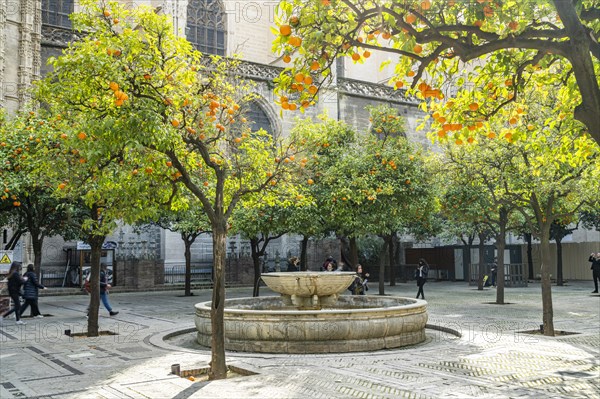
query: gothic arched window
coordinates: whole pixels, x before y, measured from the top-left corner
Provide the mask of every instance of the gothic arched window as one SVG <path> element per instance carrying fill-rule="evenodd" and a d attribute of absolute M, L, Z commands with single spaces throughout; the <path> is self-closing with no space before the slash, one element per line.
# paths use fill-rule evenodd
<path fill-rule="evenodd" d="M 74 0 L 42 0 L 42 7 L 41 11 L 42 15 L 42 24 L 71 29 L 72 25 L 68 15 L 74 12 Z"/>
<path fill-rule="evenodd" d="M 221 0 L 190 0 L 187 9 L 187 15 L 186 38 L 193 44 L 195 48 L 204 53 L 220 55 L 225 56 L 225 39 L 226 35 L 225 22 L 225 14 Z"/>
<path fill-rule="evenodd" d="M 246 116 L 250 123 L 250 127 L 251 131 L 257 131 L 262 128 L 271 135 L 275 134 L 274 128 L 269 117 L 260 104 L 256 101 L 252 101 L 249 105 L 248 113 L 247 111 Z"/>

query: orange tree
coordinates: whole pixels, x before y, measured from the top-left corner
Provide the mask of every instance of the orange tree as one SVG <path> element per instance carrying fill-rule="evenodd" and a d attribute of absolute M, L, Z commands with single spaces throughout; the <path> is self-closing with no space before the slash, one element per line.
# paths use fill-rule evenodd
<path fill-rule="evenodd" d="M 479 136 L 470 144 L 456 141 L 453 145 L 456 153 L 465 155 L 460 161 L 464 184 L 466 177 L 485 192 L 483 206 L 479 210 L 473 209 L 487 223 L 495 226 L 497 243 L 504 240 L 502 233 L 502 218 L 506 223 L 506 218 L 493 217 L 486 210 L 500 215 L 511 209 L 519 213 L 531 231 L 540 240 L 543 318 L 544 331 L 545 335 L 554 335 L 553 312 L 550 276 L 550 230 L 553 222 L 573 220 L 575 215 L 582 209 L 596 201 L 595 189 L 600 171 L 598 165 L 599 147 L 586 133 L 577 128 L 569 116 L 554 118 L 553 109 L 556 99 L 553 93 L 526 92 L 529 97 L 529 112 L 524 114 L 524 123 L 515 127 L 512 123 L 497 123 L 494 135 Z M 528 137 L 527 141 L 517 139 L 526 133 Z M 463 145 L 468 148 L 458 150 Z"/>
<path fill-rule="evenodd" d="M 165 207 L 160 210 L 160 215 L 148 221 L 150 224 L 154 224 L 162 228 L 179 234 L 184 244 L 185 273 L 184 282 L 184 296 L 192 296 L 191 285 L 192 272 L 191 265 L 191 247 L 200 235 L 211 233 L 210 225 L 207 217 L 201 206 L 197 203 L 197 199 L 188 192 L 184 197 L 182 205 L 177 207 L 173 207 L 171 202 L 165 203 Z"/>
<path fill-rule="evenodd" d="M 404 131 L 404 121 L 391 106 L 370 108 L 373 131 L 358 136 L 342 122 L 326 120 L 315 125 L 305 121 L 295 129 L 308 130 L 304 135 L 310 142 L 305 146 L 312 151 L 306 155 L 307 195 L 320 211 L 322 230 L 335 232 L 338 237 L 346 237 L 349 241 L 350 250 L 349 261 L 354 267 L 358 262 L 356 239 L 368 234 L 376 234 L 386 238 L 384 251 L 388 248 L 392 237 L 398 231 L 408 228 L 415 219 L 421 217 L 424 221 L 434 208 L 432 201 L 435 190 L 430 190 L 430 180 L 425 170 L 422 156 L 402 135 Z M 380 293 L 383 293 L 383 268 L 380 277 Z"/>
<path fill-rule="evenodd" d="M 525 2 L 481 0 L 466 3 L 452 0 L 367 1 L 347 0 L 284 0 L 279 3 L 276 37 L 273 47 L 291 66 L 282 73 L 279 80 L 279 89 L 289 109 L 290 105 L 305 107 L 311 104 L 320 85 L 332 76 L 331 68 L 337 57 L 350 57 L 356 63 L 361 63 L 377 50 L 397 56 L 390 83 L 398 89 L 408 84 L 414 93 L 435 103 L 449 101 L 448 93 L 459 90 L 450 107 L 438 112 L 437 125 L 445 131 L 470 137 L 479 129 L 486 129 L 486 121 L 494 114 L 505 114 L 508 121 L 513 111 L 504 111 L 507 104 L 519 104 L 522 91 L 533 84 L 532 77 L 549 70 L 538 89 L 559 92 L 555 114 L 570 113 L 587 129 L 596 142 L 600 142 L 600 92 L 598 78 L 600 74 L 599 16 L 600 6 L 596 0 L 546 0 Z M 311 84 L 305 84 L 308 76 Z"/>
<path fill-rule="evenodd" d="M 520 156 L 509 146 L 503 146 L 499 140 L 484 139 L 466 146 L 448 142 L 445 147 L 445 162 L 449 185 L 449 189 L 446 193 L 446 202 L 445 207 L 450 217 L 471 221 L 483 226 L 485 230 L 490 232 L 494 238 L 497 251 L 497 280 L 496 303 L 504 304 L 504 284 L 505 280 L 504 259 L 504 252 L 507 232 L 516 228 L 517 221 L 515 216 L 517 204 L 513 200 L 513 181 L 517 171 L 515 158 Z M 480 279 L 479 288 L 483 288 Z"/>
<path fill-rule="evenodd" d="M 0 178 L 1 182 L 0 211 L 3 215 L 2 225 L 10 225 L 13 229 L 13 236 L 8 244 L 12 250 L 24 232 L 30 233 L 34 257 L 34 265 L 38 274 L 40 270 L 43 242 L 46 237 L 60 235 L 66 239 L 73 238 L 78 228 L 72 222 L 77 221 L 76 202 L 61 200 L 53 195 L 55 188 L 47 181 L 47 161 L 43 155 L 48 144 L 52 139 L 52 134 L 55 130 L 55 126 L 31 112 L 18 115 L 11 119 L 0 121 Z"/>
<path fill-rule="evenodd" d="M 203 57 L 183 38 L 177 36 L 167 16 L 157 15 L 149 6 L 129 10 L 117 3 L 83 1 L 81 12 L 72 15 L 75 28 L 81 33 L 81 40 L 73 43 L 57 58 L 52 61 L 53 70 L 40 89 L 40 94 L 52 109 L 59 110 L 67 120 L 85 120 L 89 126 L 98 124 L 104 127 L 96 130 L 98 141 L 109 147 L 127 143 L 131 148 L 144 149 L 156 155 L 155 162 L 137 173 L 150 173 L 165 168 L 169 177 L 168 182 L 183 186 L 197 198 L 209 220 L 213 239 L 214 279 L 211 314 L 212 320 L 212 354 L 210 379 L 226 378 L 224 314 L 226 240 L 231 214 L 242 198 L 253 193 L 276 188 L 285 183 L 288 163 L 283 162 L 293 150 L 289 144 L 281 144 L 263 131 L 250 133 L 242 113 L 252 90 L 235 74 L 236 60 Z"/>
<path fill-rule="evenodd" d="M 253 296 L 259 296 L 259 283 L 262 272 L 260 262 L 260 258 L 265 255 L 268 246 L 270 242 L 288 233 L 289 229 L 287 222 L 291 220 L 291 207 L 294 206 L 293 199 L 291 199 L 292 204 L 269 205 L 265 204 L 257 205 L 250 202 L 247 207 L 244 203 L 238 207 L 234 213 L 232 230 L 241 234 L 242 236 L 250 241 L 251 256 L 254 270 Z"/>
<path fill-rule="evenodd" d="M 102 139 L 107 135 L 113 134 L 115 126 L 110 119 L 96 120 L 74 113 L 48 115 L 42 110 L 46 123 L 54 126 L 43 139 L 44 146 L 38 149 L 35 159 L 39 168 L 44 171 L 45 184 L 53 190 L 53 196 L 62 200 L 75 202 L 74 208 L 79 210 L 78 237 L 87 242 L 91 247 L 90 274 L 90 303 L 88 313 L 88 336 L 97 336 L 99 331 L 98 319 L 100 286 L 100 263 L 102 246 L 107 236 L 113 232 L 120 222 L 131 223 L 152 217 L 162 203 L 176 203 L 174 185 L 160 176 L 166 176 L 169 170 L 160 164 L 164 162 L 152 151 L 126 140 L 112 142 Z"/>

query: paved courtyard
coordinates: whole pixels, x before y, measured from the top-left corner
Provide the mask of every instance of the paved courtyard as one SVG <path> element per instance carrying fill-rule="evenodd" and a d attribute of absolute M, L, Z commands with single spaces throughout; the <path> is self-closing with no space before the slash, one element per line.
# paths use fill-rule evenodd
<path fill-rule="evenodd" d="M 256 374 L 216 381 L 194 381 L 171 374 L 171 364 L 179 364 L 182 370 L 205 368 L 210 360 L 210 351 L 195 345 L 193 332 L 179 333 L 193 330 L 194 303 L 210 300 L 210 290 L 197 290 L 194 297 L 182 297 L 182 291 L 111 293 L 112 306 L 121 312 L 113 318 L 101 307 L 100 327 L 118 334 L 92 338 L 80 338 L 63 335 L 68 328 L 73 333 L 86 331 L 85 311 L 88 297 L 82 295 L 40 297 L 40 310 L 48 316 L 42 319 L 24 319 L 28 325 L 17 326 L 14 319 L 5 320 L 0 328 L 0 398 L 367 398 L 600 398 L 600 296 L 592 293 L 592 281 L 568 282 L 564 287 L 553 286 L 554 320 L 556 330 L 571 332 L 576 334 L 548 337 L 520 332 L 539 329 L 542 315 L 540 284 L 535 282 L 524 288 L 506 288 L 504 305 L 495 305 L 495 290 L 491 288 L 479 291 L 463 282 L 430 282 L 425 285 L 425 296 L 428 303 L 429 325 L 426 343 L 406 348 L 366 353 L 306 355 L 227 353 L 228 364 Z M 399 284 L 394 287 L 386 287 L 386 294 L 413 297 L 417 292 L 414 284 Z M 227 289 L 229 298 L 251 296 L 252 288 Z M 439 330 L 451 329 L 461 333 L 460 337 Z M 273 295 L 263 288 L 260 295 Z"/>

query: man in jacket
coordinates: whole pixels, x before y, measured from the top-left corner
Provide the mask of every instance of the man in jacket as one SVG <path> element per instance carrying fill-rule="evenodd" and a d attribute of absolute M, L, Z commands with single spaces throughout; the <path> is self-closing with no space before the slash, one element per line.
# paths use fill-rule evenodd
<path fill-rule="evenodd" d="M 600 252 L 599 252 L 595 254 L 593 253 L 591 254 L 588 260 L 592 263 L 591 265 L 591 269 L 593 273 L 593 278 L 595 289 L 592 293 L 598 293 L 598 284 L 600 280 Z"/>
<path fill-rule="evenodd" d="M 27 271 L 24 276 L 25 280 L 23 291 L 23 297 L 25 301 L 24 305 L 21 307 L 20 314 L 22 316 L 27 307 L 31 306 L 31 316 L 37 318 L 43 318 L 43 315 L 40 313 L 38 305 L 38 289 L 46 289 L 46 287 L 38 283 L 37 277 L 34 271 L 34 265 L 30 263 L 27 267 Z"/>

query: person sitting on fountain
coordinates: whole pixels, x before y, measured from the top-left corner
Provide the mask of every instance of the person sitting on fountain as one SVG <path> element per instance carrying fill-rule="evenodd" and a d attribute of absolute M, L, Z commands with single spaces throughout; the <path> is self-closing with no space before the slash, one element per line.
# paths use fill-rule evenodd
<path fill-rule="evenodd" d="M 297 257 L 291 257 L 288 261 L 288 266 L 287 271 L 290 272 L 295 272 L 300 271 L 300 259 Z"/>
<path fill-rule="evenodd" d="M 368 289 L 368 281 L 369 273 L 363 273 L 362 265 L 358 264 L 356 268 L 356 276 L 352 284 L 348 288 L 352 293 L 354 295 L 365 295 L 365 293 Z"/>
<path fill-rule="evenodd" d="M 324 271 L 335 271 L 337 268 L 337 261 L 331 256 L 329 256 L 325 261 L 323 264 L 322 269 Z"/>

